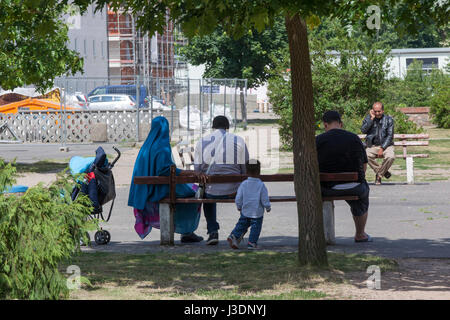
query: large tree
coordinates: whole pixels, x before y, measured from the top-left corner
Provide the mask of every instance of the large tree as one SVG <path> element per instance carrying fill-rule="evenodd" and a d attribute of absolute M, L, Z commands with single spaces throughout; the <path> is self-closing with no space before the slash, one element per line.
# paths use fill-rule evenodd
<path fill-rule="evenodd" d="M 76 52 L 67 48 L 68 36 L 68 27 L 61 17 L 69 12 L 69 6 L 57 0 L 9 0 L 0 2 L 0 87 L 4 89 L 12 89 L 26 85 L 35 85 L 40 92 L 52 87 L 54 78 L 68 73 L 72 75 L 79 71 L 83 71 L 83 61 Z"/>
<path fill-rule="evenodd" d="M 386 19 L 394 23 L 398 30 L 413 32 L 422 24 L 434 23 L 438 26 L 446 24 L 448 19 L 449 4 L 447 0 L 382 0 L 364 1 L 342 0 L 170 0 L 72 0 L 84 8 L 92 2 L 96 2 L 99 9 L 108 3 L 112 8 L 129 10 L 137 16 L 137 26 L 151 34 L 157 31 L 162 33 L 166 22 L 166 14 L 170 14 L 171 19 L 176 23 L 180 24 L 185 34 L 190 37 L 212 33 L 219 25 L 223 27 L 226 32 L 237 39 L 253 28 L 261 32 L 267 26 L 273 26 L 275 20 L 280 14 L 284 15 L 290 50 L 293 112 L 293 128 L 294 142 L 293 149 L 295 172 L 294 184 L 297 202 L 299 233 L 299 261 L 301 265 L 327 265 L 326 245 L 323 232 L 322 207 L 318 165 L 315 140 L 313 92 L 307 30 L 307 21 L 312 23 L 320 16 L 334 16 L 349 23 L 369 20 L 368 27 L 376 27 L 379 13 L 382 21 Z M 395 6 L 396 10 L 390 10 Z"/>
<path fill-rule="evenodd" d="M 254 88 L 265 83 L 270 75 L 270 70 L 275 67 L 274 59 L 279 58 L 280 48 L 287 47 L 287 41 L 286 30 L 284 24 L 284 20 L 281 15 L 275 22 L 272 28 L 267 27 L 261 33 L 254 29 L 248 30 L 242 37 L 235 39 L 225 31 L 223 27 L 219 26 L 210 34 L 202 36 L 197 35 L 189 39 L 188 45 L 179 48 L 180 53 L 186 61 L 194 65 L 205 64 L 205 71 L 202 77 L 207 78 L 231 79 L 235 78 L 242 79 L 247 79 L 247 88 Z M 244 82 L 239 82 L 241 112 L 242 112 L 244 123 L 246 123 L 246 113 L 244 98 Z"/>
<path fill-rule="evenodd" d="M 190 39 L 187 45 L 179 48 L 181 54 L 185 60 L 194 65 L 205 64 L 205 71 L 202 77 L 209 78 L 233 78 L 248 79 L 248 88 L 254 88 L 265 83 L 270 75 L 270 70 L 275 67 L 273 56 L 277 56 L 279 49 L 287 46 L 287 41 L 286 30 L 284 24 L 284 19 L 280 16 L 275 22 L 272 28 L 267 27 L 262 32 L 252 29 L 245 33 L 242 37 L 235 39 L 225 31 L 223 27 L 219 26 L 210 34 L 203 36 L 195 36 Z"/>

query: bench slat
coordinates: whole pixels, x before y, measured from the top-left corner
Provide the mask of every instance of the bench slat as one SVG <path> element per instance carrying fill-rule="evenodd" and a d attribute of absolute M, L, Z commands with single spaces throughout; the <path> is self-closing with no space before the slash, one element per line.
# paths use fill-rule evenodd
<path fill-rule="evenodd" d="M 429 139 L 429 134 L 394 134 L 394 139 Z"/>
<path fill-rule="evenodd" d="M 429 139 L 429 134 L 394 134 L 394 139 Z M 366 136 L 366 134 L 362 134 L 358 135 L 359 138 L 364 139 Z"/>
<path fill-rule="evenodd" d="M 399 158 L 404 158 L 408 157 L 417 158 L 427 158 L 430 156 L 427 154 L 407 154 L 406 157 L 403 155 L 397 155 L 394 157 Z"/>
<path fill-rule="evenodd" d="M 395 141 L 394 144 L 396 146 L 427 146 L 429 145 L 429 141 Z"/>
<path fill-rule="evenodd" d="M 348 173 L 320 173 L 320 181 L 357 181 L 358 177 L 356 172 L 350 172 Z M 247 175 L 241 175 L 236 174 L 232 175 L 225 175 L 221 176 L 217 175 L 208 175 L 208 183 L 226 183 L 241 182 L 247 178 Z M 170 177 L 148 176 L 149 177 L 141 176 L 134 177 L 134 184 L 169 184 L 170 181 Z M 294 181 L 294 174 L 275 174 L 273 175 L 260 175 L 259 178 L 265 182 L 290 182 Z M 176 184 L 193 183 L 197 183 L 199 182 L 196 176 L 176 176 Z"/>
<path fill-rule="evenodd" d="M 176 203 L 184 204 L 191 203 L 189 204 L 198 203 L 196 204 L 205 203 L 234 203 L 236 199 L 206 199 L 184 198 L 177 198 Z M 270 202 L 296 202 L 296 196 L 270 196 L 269 198 Z M 344 200 L 358 200 L 358 196 L 337 196 L 335 197 L 323 197 L 322 199 L 323 201 Z M 170 198 L 165 198 L 158 202 L 163 203 L 170 203 Z"/>
<path fill-rule="evenodd" d="M 170 180 L 170 177 L 166 176 L 138 176 L 134 178 L 134 184 L 169 184 Z"/>

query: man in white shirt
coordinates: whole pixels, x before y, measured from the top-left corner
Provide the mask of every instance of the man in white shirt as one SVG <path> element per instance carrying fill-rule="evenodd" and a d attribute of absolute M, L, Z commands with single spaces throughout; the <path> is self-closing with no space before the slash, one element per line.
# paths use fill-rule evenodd
<path fill-rule="evenodd" d="M 206 136 L 197 143 L 194 155 L 194 171 L 211 175 L 219 174 L 221 175 L 232 174 L 246 174 L 246 169 L 245 164 L 249 159 L 249 155 L 247 147 L 243 139 L 240 137 L 228 132 L 229 126 L 229 120 L 224 116 L 216 116 L 213 121 L 213 126 L 214 132 Z M 223 183 L 219 184 L 207 184 L 204 197 L 208 199 L 215 199 L 234 198 L 239 187 L 240 183 Z M 209 237 L 206 243 L 208 245 L 218 245 L 218 234 L 219 226 L 216 215 L 216 203 L 204 203 L 203 205 L 205 218 L 207 223 L 207 230 Z"/>

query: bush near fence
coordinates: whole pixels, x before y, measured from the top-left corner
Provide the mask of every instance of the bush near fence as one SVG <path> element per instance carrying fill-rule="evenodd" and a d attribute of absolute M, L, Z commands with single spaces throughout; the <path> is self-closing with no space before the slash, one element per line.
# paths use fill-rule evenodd
<path fill-rule="evenodd" d="M 93 221 L 86 221 L 86 217 L 92 210 L 91 203 L 87 196 L 79 196 L 74 203 L 70 198 L 70 190 L 73 185 L 65 178 L 61 176 L 57 181 L 47 188 L 41 185 L 28 189 L 26 193 L 22 195 L 9 194 L 3 193 L 14 181 L 15 168 L 10 164 L 5 164 L 0 158 L 0 288 L 0 299 L 57 299 L 67 297 L 69 290 L 66 284 L 66 277 L 58 271 L 58 267 L 61 262 L 79 252 L 80 239 L 84 236 L 86 242 L 86 231 L 95 228 Z"/>

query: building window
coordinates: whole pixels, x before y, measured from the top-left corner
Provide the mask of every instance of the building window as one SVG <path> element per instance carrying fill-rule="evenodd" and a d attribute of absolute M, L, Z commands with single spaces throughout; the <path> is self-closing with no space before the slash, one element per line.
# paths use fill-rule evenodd
<path fill-rule="evenodd" d="M 104 57 L 104 41 L 101 41 L 101 55 L 103 59 Z"/>
<path fill-rule="evenodd" d="M 84 48 L 84 54 L 86 57 L 87 53 L 87 42 L 85 38 L 83 42 Z"/>
<path fill-rule="evenodd" d="M 95 40 L 92 41 L 93 45 L 93 56 L 96 57 L 95 41 Z"/>
<path fill-rule="evenodd" d="M 74 40 L 74 50 L 77 51 L 78 50 L 77 39 L 76 37 Z"/>
<path fill-rule="evenodd" d="M 407 58 L 406 61 L 406 65 L 408 69 L 409 65 L 415 61 L 421 61 L 422 63 L 422 71 L 426 72 L 427 73 L 431 72 L 433 69 L 437 69 L 438 67 L 439 59 L 437 58 Z"/>

